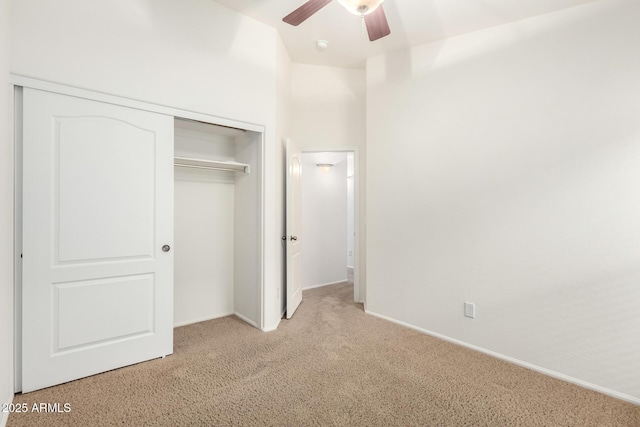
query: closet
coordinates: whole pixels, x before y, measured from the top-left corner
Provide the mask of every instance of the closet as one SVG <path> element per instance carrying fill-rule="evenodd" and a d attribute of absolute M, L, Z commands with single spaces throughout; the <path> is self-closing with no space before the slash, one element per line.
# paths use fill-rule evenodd
<path fill-rule="evenodd" d="M 233 314 L 255 327 L 262 328 L 263 300 L 263 127 L 200 114 L 26 78 L 14 78 L 15 92 L 16 195 L 15 199 L 16 391 L 27 392 L 173 353 L 173 327 Z"/>
<path fill-rule="evenodd" d="M 260 270 L 255 267 L 259 265 L 261 238 L 259 226 L 260 212 L 260 133 L 176 118 L 174 122 L 174 246 L 174 325 L 178 326 L 234 314 L 258 328 L 259 320 Z"/>

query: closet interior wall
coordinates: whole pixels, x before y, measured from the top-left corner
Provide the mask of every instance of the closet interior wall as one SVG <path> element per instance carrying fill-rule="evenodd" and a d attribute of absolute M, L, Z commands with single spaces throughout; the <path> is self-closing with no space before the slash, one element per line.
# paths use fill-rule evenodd
<path fill-rule="evenodd" d="M 244 163 L 249 165 L 249 173 L 174 166 L 174 327 L 235 314 L 254 326 L 259 327 L 261 294 L 260 289 L 260 235 L 260 183 L 261 134 L 247 131 L 180 119 L 175 119 L 174 156 L 203 160 Z"/>

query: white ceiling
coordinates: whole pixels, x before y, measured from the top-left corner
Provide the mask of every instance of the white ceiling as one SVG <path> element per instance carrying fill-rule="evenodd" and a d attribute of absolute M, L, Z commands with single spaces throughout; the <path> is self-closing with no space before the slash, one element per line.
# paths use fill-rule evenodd
<path fill-rule="evenodd" d="M 219 3 L 276 28 L 280 33 L 293 62 L 351 68 L 363 67 L 365 58 L 384 53 L 498 25 L 590 2 L 597 0 L 386 0 L 383 5 L 391 30 L 391 35 L 371 43 L 362 32 L 361 18 L 348 12 L 335 0 L 297 27 L 282 23 L 282 18 L 306 2 L 306 0 L 215 0 Z M 330 44 L 325 52 L 316 51 L 314 42 L 319 39 L 327 39 Z"/>

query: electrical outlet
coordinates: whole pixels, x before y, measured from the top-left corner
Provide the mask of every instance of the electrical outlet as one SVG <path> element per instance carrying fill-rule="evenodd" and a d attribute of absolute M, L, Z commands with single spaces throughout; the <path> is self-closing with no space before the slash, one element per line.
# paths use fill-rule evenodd
<path fill-rule="evenodd" d="M 464 316 L 471 318 L 475 318 L 475 304 L 473 303 L 468 302 L 464 302 Z"/>

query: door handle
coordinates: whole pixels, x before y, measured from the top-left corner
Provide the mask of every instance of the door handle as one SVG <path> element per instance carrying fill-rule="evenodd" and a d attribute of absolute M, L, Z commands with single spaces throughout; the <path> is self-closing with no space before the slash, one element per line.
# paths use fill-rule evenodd
<path fill-rule="evenodd" d="M 171 248 L 170 247 L 169 245 L 163 245 L 162 247 L 162 251 L 165 252 L 169 252 Z"/>
<path fill-rule="evenodd" d="M 290 239 L 292 241 L 296 241 L 298 240 L 297 236 L 291 236 Z"/>

